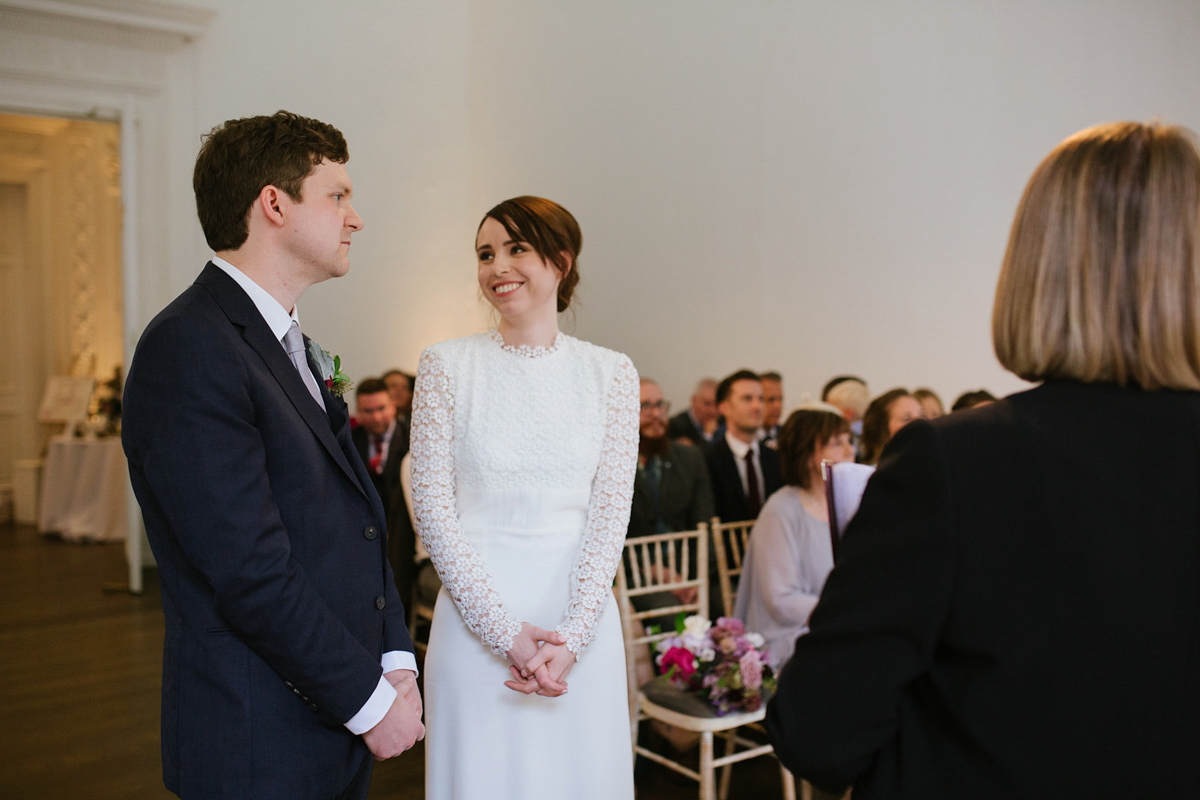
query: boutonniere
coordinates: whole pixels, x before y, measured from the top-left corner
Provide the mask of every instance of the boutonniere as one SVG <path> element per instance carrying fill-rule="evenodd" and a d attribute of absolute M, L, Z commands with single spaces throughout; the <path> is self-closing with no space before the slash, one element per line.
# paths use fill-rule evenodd
<path fill-rule="evenodd" d="M 310 338 L 308 344 L 308 352 L 316 364 L 328 390 L 332 396 L 340 398 L 348 391 L 353 388 L 353 383 L 341 369 L 340 357 L 331 354 Z"/>

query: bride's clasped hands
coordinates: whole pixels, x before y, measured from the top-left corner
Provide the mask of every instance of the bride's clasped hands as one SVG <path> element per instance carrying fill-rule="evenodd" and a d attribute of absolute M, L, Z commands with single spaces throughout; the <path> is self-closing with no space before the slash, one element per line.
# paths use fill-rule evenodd
<path fill-rule="evenodd" d="M 566 677 L 576 661 L 576 655 L 566 647 L 566 638 L 561 634 L 523 622 L 520 632 L 514 636 L 512 648 L 505 653 L 510 662 L 509 670 L 512 677 L 503 684 L 510 689 L 525 694 L 536 694 L 548 697 L 557 697 L 567 693 Z"/>

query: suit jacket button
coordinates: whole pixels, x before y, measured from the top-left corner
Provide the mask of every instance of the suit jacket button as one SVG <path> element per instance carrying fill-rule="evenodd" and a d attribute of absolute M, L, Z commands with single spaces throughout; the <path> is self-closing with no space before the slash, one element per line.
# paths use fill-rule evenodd
<path fill-rule="evenodd" d="M 375 605 L 377 609 L 381 610 L 385 609 L 386 601 L 384 596 L 378 596 L 375 600 Z"/>
<path fill-rule="evenodd" d="M 372 525 L 365 528 L 363 532 L 364 537 L 368 540 L 373 540 L 377 538 L 379 532 L 377 527 Z"/>
<path fill-rule="evenodd" d="M 315 703 L 311 703 L 310 702 L 309 707 L 311 711 L 315 712 L 319 709 Z"/>

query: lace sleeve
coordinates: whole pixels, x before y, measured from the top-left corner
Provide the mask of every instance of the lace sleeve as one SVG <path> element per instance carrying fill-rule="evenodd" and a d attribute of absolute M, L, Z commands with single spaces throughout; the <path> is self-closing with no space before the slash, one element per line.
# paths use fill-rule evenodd
<path fill-rule="evenodd" d="M 639 379 L 632 362 L 625 356 L 617 367 L 607 401 L 606 426 L 602 455 L 593 481 L 586 525 L 571 577 L 571 596 L 564 621 L 555 630 L 567 637 L 567 646 L 578 658 L 594 637 L 596 625 L 611 593 L 628 526 L 638 454 Z"/>
<path fill-rule="evenodd" d="M 411 442 L 412 501 L 417 531 L 444 585 L 468 627 L 499 656 L 512 649 L 513 637 L 521 630 L 521 623 L 508 613 L 479 554 L 462 533 L 456 511 L 454 458 L 453 385 L 440 356 L 428 350 L 422 354 L 418 368 L 412 409 Z"/>

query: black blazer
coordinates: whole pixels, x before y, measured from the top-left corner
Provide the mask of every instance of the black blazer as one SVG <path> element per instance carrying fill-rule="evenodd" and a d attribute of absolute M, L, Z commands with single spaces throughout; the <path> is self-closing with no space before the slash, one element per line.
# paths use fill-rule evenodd
<path fill-rule="evenodd" d="M 724 523 L 753 519 L 756 515 L 751 514 L 734 455 L 723 435 L 714 440 L 708 451 L 706 457 L 714 498 L 715 513 Z M 782 479 L 779 456 L 776 450 L 759 445 L 759 452 L 763 477 L 762 501 L 764 505 L 769 496 L 782 486 Z"/>
<path fill-rule="evenodd" d="M 670 418 L 668 422 L 667 435 L 673 441 L 684 437 L 703 450 L 707 450 L 710 444 L 701 431 L 692 420 L 687 410 L 685 410 Z"/>
<path fill-rule="evenodd" d="M 124 392 L 123 442 L 133 484 L 159 570 L 165 621 L 162 702 L 162 755 L 166 788 L 186 798 L 330 798 L 347 786 L 369 753 L 361 738 L 342 727 L 376 690 L 384 651 L 413 649 L 387 562 L 384 508 L 352 444 L 345 404 L 322 390 L 328 413 L 323 413 L 249 297 L 226 273 L 209 263 L 195 283 L 150 322 L 137 347 Z"/>
<path fill-rule="evenodd" d="M 700 522 L 709 522 L 713 514 L 713 500 L 710 482 L 703 455 L 699 448 L 684 444 L 672 442 L 665 457 L 659 489 L 659 496 L 664 521 L 672 531 L 682 531 L 696 528 Z M 650 535 L 656 532 L 656 518 L 654 505 L 650 493 L 641 477 L 635 482 L 628 533 L 630 537 Z"/>
<path fill-rule="evenodd" d="M 767 725 L 783 764 L 823 788 L 838 790 L 853 782 L 855 798 L 1200 798 L 1200 440 L 1200 394 L 1054 382 L 985 407 L 908 425 L 890 443 L 843 540 L 838 562 L 768 708 Z"/>
<path fill-rule="evenodd" d="M 368 473 L 386 508 L 390 504 L 393 493 L 400 488 L 400 463 L 409 449 L 409 432 L 407 426 L 397 419 L 381 474 L 375 474 L 368 469 Z M 351 430 L 352 440 L 364 466 L 369 465 L 369 434 L 360 426 Z"/>

